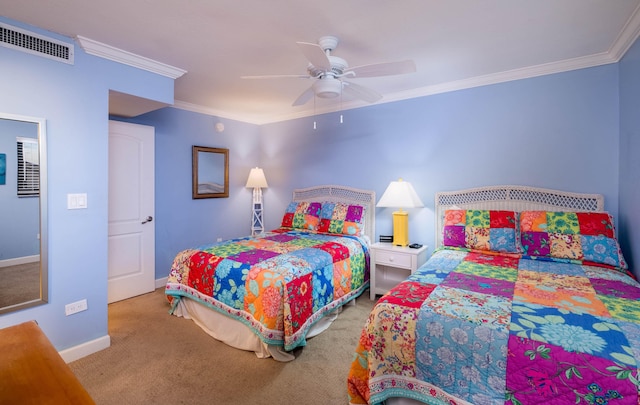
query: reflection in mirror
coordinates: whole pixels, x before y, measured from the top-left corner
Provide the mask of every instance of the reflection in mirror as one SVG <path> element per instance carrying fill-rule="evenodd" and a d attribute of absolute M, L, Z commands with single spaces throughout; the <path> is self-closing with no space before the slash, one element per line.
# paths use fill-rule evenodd
<path fill-rule="evenodd" d="M 192 151 L 192 199 L 207 198 L 213 198 L 228 197 L 228 149 L 197 146 L 193 146 Z"/>
<path fill-rule="evenodd" d="M 48 300 L 47 225 L 46 135 L 44 119 L 0 113 L 0 230 L 0 308 L 0 314 L 43 304 Z"/>

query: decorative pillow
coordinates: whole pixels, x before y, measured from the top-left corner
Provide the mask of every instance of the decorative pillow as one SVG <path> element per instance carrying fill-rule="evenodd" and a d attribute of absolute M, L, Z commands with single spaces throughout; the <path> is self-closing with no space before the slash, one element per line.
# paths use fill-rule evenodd
<path fill-rule="evenodd" d="M 285 227 L 298 229 L 317 230 L 320 220 L 320 216 L 321 202 L 291 202 L 285 211 L 281 226 Z"/>
<path fill-rule="evenodd" d="M 618 243 L 615 237 L 615 231 L 612 218 L 609 213 L 575 212 L 527 211 L 523 211 L 520 215 L 521 243 L 524 254 L 531 256 L 547 257 L 583 261 L 603 264 L 623 269 L 627 268 Z"/>
<path fill-rule="evenodd" d="M 519 253 L 516 234 L 517 213 L 513 211 L 487 210 L 446 210 L 444 220 L 443 246 L 447 246 L 508 253 Z"/>
<path fill-rule="evenodd" d="M 320 217 L 318 232 L 359 236 L 364 234 L 365 218 L 365 207 L 360 205 L 351 205 L 343 203 L 323 202 Z"/>

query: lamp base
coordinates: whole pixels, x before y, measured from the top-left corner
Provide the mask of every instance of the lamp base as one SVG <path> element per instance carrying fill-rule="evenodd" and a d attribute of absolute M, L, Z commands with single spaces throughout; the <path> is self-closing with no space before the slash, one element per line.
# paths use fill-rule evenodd
<path fill-rule="evenodd" d="M 251 230 L 251 235 L 254 236 L 264 232 L 263 219 L 262 210 L 263 212 L 262 201 L 262 193 L 261 188 L 257 187 L 253 189 L 252 219 Z"/>
<path fill-rule="evenodd" d="M 400 210 L 393 212 L 393 245 L 400 246 L 408 246 L 408 212 Z"/>

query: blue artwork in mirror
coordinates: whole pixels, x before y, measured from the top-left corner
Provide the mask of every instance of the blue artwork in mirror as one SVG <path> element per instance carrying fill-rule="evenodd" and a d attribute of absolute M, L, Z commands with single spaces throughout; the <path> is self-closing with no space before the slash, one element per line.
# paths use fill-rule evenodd
<path fill-rule="evenodd" d="M 6 154 L 2 153 L 0 155 L 0 185 L 5 185 L 6 183 Z"/>

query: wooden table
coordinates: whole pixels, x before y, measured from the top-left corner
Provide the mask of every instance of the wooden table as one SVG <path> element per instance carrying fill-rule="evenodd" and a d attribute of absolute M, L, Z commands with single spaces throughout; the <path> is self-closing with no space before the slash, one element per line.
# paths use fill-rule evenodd
<path fill-rule="evenodd" d="M 95 404 L 90 396 L 34 320 L 17 325 L 0 329 L 0 404 Z"/>

